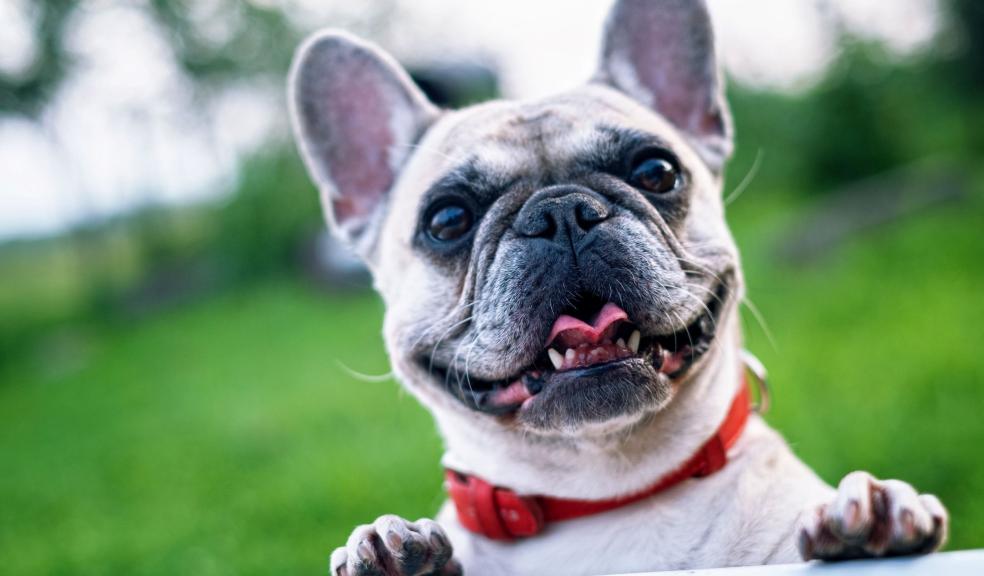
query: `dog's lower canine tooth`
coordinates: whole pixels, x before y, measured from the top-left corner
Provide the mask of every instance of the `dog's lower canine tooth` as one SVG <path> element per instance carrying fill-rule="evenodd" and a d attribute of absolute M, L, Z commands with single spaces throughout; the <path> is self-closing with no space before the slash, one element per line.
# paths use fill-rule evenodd
<path fill-rule="evenodd" d="M 548 349 L 548 354 L 549 358 L 555 369 L 559 369 L 562 367 L 564 360 L 564 356 L 554 349 Z"/>
<path fill-rule="evenodd" d="M 641 338 L 641 334 L 638 330 L 634 330 L 631 334 L 628 341 L 628 347 L 633 353 L 637 353 L 639 346 Z"/>

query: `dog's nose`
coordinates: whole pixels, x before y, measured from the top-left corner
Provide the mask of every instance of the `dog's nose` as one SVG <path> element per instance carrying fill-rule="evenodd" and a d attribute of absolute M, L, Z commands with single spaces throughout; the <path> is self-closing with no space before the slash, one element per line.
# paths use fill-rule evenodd
<path fill-rule="evenodd" d="M 513 226 L 518 233 L 527 237 L 545 238 L 556 241 L 569 238 L 571 242 L 576 242 L 590 230 L 610 216 L 610 204 L 603 196 L 583 186 L 567 185 L 546 187 L 537 192 L 527 200 L 517 216 Z"/>

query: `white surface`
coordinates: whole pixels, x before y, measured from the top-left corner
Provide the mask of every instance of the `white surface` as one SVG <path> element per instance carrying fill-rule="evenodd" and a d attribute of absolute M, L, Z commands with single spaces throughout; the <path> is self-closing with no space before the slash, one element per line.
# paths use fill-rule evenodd
<path fill-rule="evenodd" d="M 934 554 L 927 556 L 873 560 L 863 560 L 834 563 L 811 563 L 700 570 L 691 570 L 651 573 L 638 573 L 633 576 L 641 576 L 645 574 L 711 576 L 745 576 L 752 575 L 777 576 L 803 575 L 844 576 L 904 576 L 925 575 L 958 576 L 977 576 L 984 575 L 984 549 Z"/>

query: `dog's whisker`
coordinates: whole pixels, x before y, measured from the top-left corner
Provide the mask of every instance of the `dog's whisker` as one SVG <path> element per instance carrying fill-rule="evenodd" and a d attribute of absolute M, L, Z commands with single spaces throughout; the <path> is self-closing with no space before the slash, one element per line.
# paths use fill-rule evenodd
<path fill-rule="evenodd" d="M 700 284 L 692 283 L 688 282 L 686 286 L 697 289 L 705 293 L 713 300 L 723 305 L 725 303 L 723 299 L 717 294 L 717 292 L 707 287 Z"/>
<path fill-rule="evenodd" d="M 477 342 L 478 336 L 474 335 L 469 343 L 460 342 L 456 345 L 454 354 L 450 363 L 450 368 L 454 370 L 459 389 L 464 394 L 464 389 L 461 378 L 462 374 L 458 359 L 463 347 L 473 347 Z M 471 384 L 470 377 L 468 370 L 468 356 L 470 350 L 466 353 L 465 362 L 465 370 L 464 372 L 465 382 L 468 386 L 469 392 L 474 393 L 474 389 Z"/>
<path fill-rule="evenodd" d="M 687 264 L 694 268 L 694 272 L 702 273 L 718 283 L 724 283 L 722 279 L 718 275 L 718 274 L 706 267 L 707 266 L 694 260 L 677 255 L 675 255 L 676 259 L 682 263 Z M 684 268 L 688 268 L 685 265 Z"/>
<path fill-rule="evenodd" d="M 422 341 L 438 330 L 440 326 L 434 325 L 423 330 L 414 341 L 409 348 L 415 351 Z M 447 315 L 450 319 L 469 308 L 473 307 L 476 301 L 472 301 L 456 305 Z M 439 340 L 445 336 L 448 330 L 452 330 L 462 323 L 471 320 L 471 315 L 445 329 L 445 331 L 439 339 Z"/>
<path fill-rule="evenodd" d="M 436 343 L 435 348 L 448 336 L 451 331 L 465 323 L 469 322 L 474 319 L 474 314 L 470 314 L 461 320 L 450 325 L 443 330 Z M 459 313 L 463 312 L 467 309 L 473 307 L 479 300 L 473 300 L 463 304 L 459 304 L 446 315 L 452 318 Z M 411 349 L 416 349 L 420 342 L 423 338 L 430 335 L 438 327 L 436 326 L 426 330 L 415 342 Z"/>
<path fill-rule="evenodd" d="M 451 364 L 454 368 L 455 377 L 458 379 L 459 387 L 462 383 L 462 377 L 464 377 L 464 384 L 467 384 L 469 392 L 475 392 L 471 385 L 471 380 L 468 375 L 468 355 L 471 353 L 467 350 L 475 340 L 474 335 L 469 343 L 466 344 L 463 340 L 454 346 L 454 353 L 451 358 Z M 465 355 L 465 361 L 464 372 L 461 368 L 461 364 L 458 359 L 463 349 L 466 350 Z"/>
<path fill-rule="evenodd" d="M 336 360 L 336 364 L 350 376 L 358 380 L 371 383 L 388 381 L 394 379 L 394 372 L 391 370 L 385 373 L 378 375 L 367 374 L 356 370 L 350 367 L 340 360 Z"/>
<path fill-rule="evenodd" d="M 467 159 L 460 156 L 454 156 L 430 146 L 425 146 L 418 143 L 410 143 L 408 144 L 395 144 L 391 147 L 398 148 L 404 148 L 420 150 L 437 155 L 456 163 L 462 163 Z"/>
<path fill-rule="evenodd" d="M 624 301 L 625 296 L 624 294 L 627 290 L 627 289 L 624 284 L 620 279 L 616 278 L 615 281 L 619 286 L 622 290 L 618 290 L 619 298 L 620 300 Z"/>
<path fill-rule="evenodd" d="M 436 341 L 431 350 L 429 357 L 429 361 L 428 372 L 432 374 L 434 365 L 435 356 L 439 347 L 445 340 L 452 330 L 461 325 L 471 321 L 474 319 L 474 315 L 469 315 L 468 317 L 448 327 Z"/>
<path fill-rule="evenodd" d="M 714 317 L 715 316 L 710 309 L 703 300 L 688 291 L 683 291 L 686 296 L 692 299 L 697 303 L 699 307 L 703 309 L 707 316 L 710 320 L 715 334 L 717 331 L 717 326 L 716 321 Z"/>
<path fill-rule="evenodd" d="M 686 329 L 687 325 L 682 319 L 675 311 L 669 310 L 669 312 L 679 324 L 679 325 L 683 326 L 683 330 L 686 334 L 691 349 L 694 349 L 694 343 L 690 331 Z M 676 337 L 677 331 L 674 334 L 674 347 L 677 348 Z"/>
<path fill-rule="evenodd" d="M 466 348 L 464 363 L 464 375 L 470 392 L 474 395 L 474 389 L 472 386 L 470 378 L 470 358 L 475 345 L 477 344 L 477 336 L 474 336 Z"/>
<path fill-rule="evenodd" d="M 724 200 L 724 205 L 729 206 L 743 194 L 757 175 L 764 155 L 764 150 L 760 147 L 757 151 L 752 165 L 746 174 L 736 187 Z"/>
<path fill-rule="evenodd" d="M 742 300 L 742 302 L 751 313 L 756 320 L 773 349 L 778 352 L 779 348 L 775 339 L 765 320 L 764 316 L 746 294 Z"/>

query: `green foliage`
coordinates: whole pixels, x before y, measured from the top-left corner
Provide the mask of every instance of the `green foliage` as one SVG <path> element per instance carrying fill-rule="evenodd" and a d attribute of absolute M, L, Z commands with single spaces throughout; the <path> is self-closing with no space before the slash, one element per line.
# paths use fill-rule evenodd
<path fill-rule="evenodd" d="M 188 76 L 196 88 L 206 88 L 240 80 L 245 77 L 255 79 L 264 75 L 282 76 L 289 64 L 293 48 L 299 41 L 300 33 L 290 25 L 286 16 L 280 9 L 234 0 L 221 0 L 205 3 L 182 0 L 151 0 L 147 5 L 133 4 L 133 9 L 144 10 L 168 38 L 176 63 Z M 26 72 L 16 75 L 0 73 L 0 114 L 9 113 L 36 116 L 56 93 L 77 62 L 66 46 L 66 31 L 82 2 L 71 0 L 42 0 L 31 3 L 28 13 L 33 24 L 31 33 L 38 49 L 33 61 Z"/>
<path fill-rule="evenodd" d="M 33 5 L 34 37 L 37 54 L 33 63 L 24 72 L 17 74 L 7 74 L 0 70 L 0 113 L 16 113 L 30 115 L 37 114 L 53 95 L 66 75 L 72 63 L 64 43 L 66 27 L 78 3 L 72 0 L 47 0 Z"/>
<path fill-rule="evenodd" d="M 845 51 L 819 85 L 804 94 L 782 95 L 752 91 L 739 85 L 732 86 L 729 94 L 737 125 L 738 156 L 732 164 L 733 169 L 749 165 L 760 149 L 764 155 L 763 177 L 771 183 L 794 184 L 799 192 L 806 194 L 822 194 L 834 191 L 839 187 L 899 166 L 921 161 L 927 157 L 946 156 L 970 162 L 984 153 L 984 104 L 978 100 L 967 100 L 953 84 L 940 81 L 941 68 L 930 61 L 916 61 L 900 65 L 889 63 L 880 47 L 854 42 L 845 46 Z"/>
<path fill-rule="evenodd" d="M 220 267 L 236 279 L 249 279 L 278 272 L 296 270 L 301 244 L 324 226 L 317 193 L 296 154 L 291 150 L 277 149 L 257 157 L 247 164 L 240 175 L 240 183 L 235 194 L 215 212 L 215 239 L 211 250 Z"/>
<path fill-rule="evenodd" d="M 944 45 L 954 52 L 954 56 L 945 68 L 948 80 L 956 85 L 970 97 L 979 97 L 984 87 L 984 6 L 977 0 L 949 0 L 944 2 L 945 14 L 947 18 L 947 29 L 944 35 Z"/>
<path fill-rule="evenodd" d="M 276 8 L 255 3 L 235 0 L 220 0 L 204 4 L 188 0 L 149 0 L 149 13 L 168 35 L 178 64 L 197 82 L 207 84 L 239 80 L 244 77 L 254 78 L 263 74 L 281 74 L 288 68 L 293 49 L 301 36 L 290 24 L 284 12 Z M 224 30 L 218 38 L 214 38 L 216 29 Z"/>
<path fill-rule="evenodd" d="M 139 307 L 165 307 L 173 303 L 170 292 L 199 296 L 226 287 L 276 275 L 300 275 L 302 245 L 324 226 L 317 195 L 294 151 L 281 147 L 260 153 L 246 163 L 233 194 L 218 204 L 187 208 L 149 207 L 120 219 L 78 230 L 65 237 L 0 246 L 0 277 L 11 280 L 0 283 L 0 365 L 43 332 L 64 322 L 115 320 L 125 321 L 135 299 L 143 299 Z"/>

